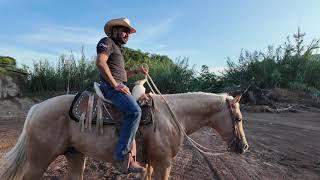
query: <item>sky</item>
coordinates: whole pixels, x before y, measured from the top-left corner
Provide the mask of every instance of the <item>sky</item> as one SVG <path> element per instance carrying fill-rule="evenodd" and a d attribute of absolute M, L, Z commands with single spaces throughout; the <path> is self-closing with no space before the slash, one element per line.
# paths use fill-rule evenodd
<path fill-rule="evenodd" d="M 235 62 L 242 49 L 251 51 L 258 50 L 265 51 L 269 44 L 277 47 L 286 41 L 286 37 L 296 33 L 299 25 L 302 32 L 306 33 L 306 42 L 320 38 L 320 0 L 314 0 L 264 0 L 166 0 L 159 1 L 145 0 L 130 1 L 108 0 L 76 0 L 0 0 L 0 56 L 10 56 L 16 58 L 19 65 L 24 64 L 31 66 L 34 61 L 46 59 L 52 62 L 57 62 L 61 54 L 69 55 L 73 53 L 76 57 L 80 55 L 82 46 L 87 57 L 94 57 L 96 53 L 95 48 L 98 41 L 105 36 L 103 29 L 105 23 L 112 18 L 126 17 L 130 19 L 132 25 L 137 29 L 137 33 L 131 35 L 126 47 L 146 52 L 167 55 L 175 61 L 185 57 L 189 59 L 189 64 L 198 67 L 205 65 L 209 66 L 212 71 L 218 71 L 225 68 L 228 56 Z"/>

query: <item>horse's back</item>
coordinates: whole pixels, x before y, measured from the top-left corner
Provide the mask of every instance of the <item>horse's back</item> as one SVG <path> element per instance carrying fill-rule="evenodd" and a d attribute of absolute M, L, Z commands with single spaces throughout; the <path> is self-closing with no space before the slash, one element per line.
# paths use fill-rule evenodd
<path fill-rule="evenodd" d="M 50 106 L 56 109 L 65 109 L 65 107 L 70 107 L 71 104 L 75 96 L 76 95 L 59 95 L 61 96 L 56 96 L 48 99 L 38 104 L 39 105 L 44 106 L 42 107 L 48 108 L 48 106 Z"/>

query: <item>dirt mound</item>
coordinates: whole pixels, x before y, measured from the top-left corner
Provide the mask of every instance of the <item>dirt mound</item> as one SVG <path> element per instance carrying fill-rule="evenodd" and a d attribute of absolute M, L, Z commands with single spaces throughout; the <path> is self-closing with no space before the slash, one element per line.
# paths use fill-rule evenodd
<path fill-rule="evenodd" d="M 299 112 L 299 108 L 303 108 L 320 107 L 320 97 L 313 96 L 309 93 L 304 92 L 302 91 L 277 88 L 269 90 L 267 89 L 262 89 L 255 87 L 251 88 L 243 95 L 241 103 L 242 103 L 242 110 L 252 112 L 270 112 L 274 113 L 287 112 Z"/>
<path fill-rule="evenodd" d="M 277 102 L 297 103 L 302 104 L 313 104 L 309 102 L 312 102 L 313 98 L 311 94 L 303 91 L 295 90 L 291 90 L 279 88 L 276 88 L 269 91 L 268 97 Z"/>

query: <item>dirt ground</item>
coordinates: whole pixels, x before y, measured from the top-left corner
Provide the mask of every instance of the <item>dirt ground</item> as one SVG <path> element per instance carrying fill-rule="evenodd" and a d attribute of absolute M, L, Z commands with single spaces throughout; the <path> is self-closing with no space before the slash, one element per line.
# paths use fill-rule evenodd
<path fill-rule="evenodd" d="M 187 142 L 185 144 L 174 160 L 170 179 L 175 180 L 183 179 L 187 180 L 202 179 L 200 180 L 213 179 L 320 179 L 320 109 L 302 106 L 297 106 L 298 113 L 292 113 L 288 112 L 275 114 L 271 113 L 261 113 L 243 112 L 244 118 L 244 123 L 247 140 L 250 146 L 249 151 L 242 155 L 225 152 L 226 146 L 221 140 L 219 136 L 211 129 L 205 128 L 193 134 L 191 137 L 199 143 L 207 147 L 216 151 L 222 151 L 226 153 L 215 155 L 204 155 L 200 153 Z M 27 98 L 22 99 L 0 100 L 0 158 L 14 145 L 18 137 L 21 132 L 27 111 L 34 102 Z M 137 179 L 131 175 L 126 176 L 121 174 L 113 168 L 111 164 L 94 160 L 89 158 L 87 162 L 84 175 L 85 179 Z M 49 167 L 44 175 L 44 179 L 53 180 L 62 179 L 67 171 L 67 164 L 64 156 L 59 156 Z"/>

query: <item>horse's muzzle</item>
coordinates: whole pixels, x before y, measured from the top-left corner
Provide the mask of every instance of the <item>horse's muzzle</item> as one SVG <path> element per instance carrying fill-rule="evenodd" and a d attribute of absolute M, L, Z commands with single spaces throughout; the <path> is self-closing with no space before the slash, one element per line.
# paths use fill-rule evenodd
<path fill-rule="evenodd" d="M 249 148 L 249 145 L 248 144 L 244 144 L 241 149 L 241 152 L 240 153 L 242 154 L 246 152 Z"/>
<path fill-rule="evenodd" d="M 236 139 L 234 140 L 229 144 L 228 151 L 234 152 L 242 154 L 246 152 L 249 148 L 249 145 L 247 143 L 243 143 L 240 139 Z"/>

